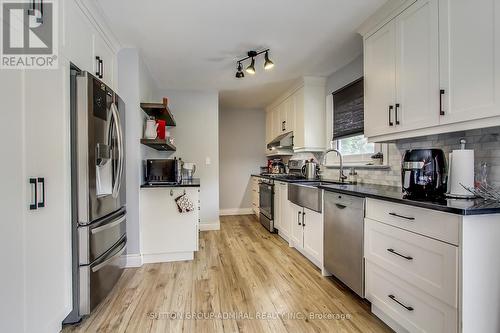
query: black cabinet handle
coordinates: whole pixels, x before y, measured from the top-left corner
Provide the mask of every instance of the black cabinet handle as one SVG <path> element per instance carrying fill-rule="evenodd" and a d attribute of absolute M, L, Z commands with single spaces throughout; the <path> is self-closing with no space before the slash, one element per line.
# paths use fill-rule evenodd
<path fill-rule="evenodd" d="M 32 203 L 30 203 L 29 208 L 31 210 L 36 210 L 37 208 L 37 204 L 38 200 L 37 195 L 37 178 L 30 178 L 29 181 L 31 188 L 33 199 Z"/>
<path fill-rule="evenodd" d="M 302 225 L 305 226 L 306 226 L 305 221 L 305 212 L 303 212 L 302 215 Z"/>
<path fill-rule="evenodd" d="M 389 215 L 405 219 L 410 220 L 415 220 L 415 218 L 413 217 L 409 217 L 397 214 L 397 213 L 390 212 Z"/>
<path fill-rule="evenodd" d="M 443 89 L 441 89 L 440 92 L 439 102 L 440 106 L 440 110 L 439 112 L 441 116 L 445 115 L 445 110 L 444 112 L 442 101 L 444 93 L 445 95 L 445 90 Z"/>
<path fill-rule="evenodd" d="M 98 78 L 100 77 L 100 73 L 101 67 L 100 63 L 101 61 L 99 56 L 96 56 L 96 73 L 95 73 Z"/>
<path fill-rule="evenodd" d="M 400 124 L 398 117 L 398 110 L 400 106 L 400 105 L 401 104 L 397 103 L 395 105 L 395 124 L 398 125 Z"/>
<path fill-rule="evenodd" d="M 392 119 L 392 115 L 391 115 L 393 108 L 393 106 L 391 105 L 389 105 L 388 113 L 389 121 L 389 126 L 393 126 L 394 125 Z"/>
<path fill-rule="evenodd" d="M 39 9 L 40 7 L 40 16 L 41 17 L 37 18 L 37 23 L 43 24 L 43 17 L 44 11 L 43 0 L 38 1 L 40 2 Z"/>
<path fill-rule="evenodd" d="M 286 131 L 286 121 L 283 121 L 282 124 L 282 131 Z"/>
<path fill-rule="evenodd" d="M 398 300 L 397 299 L 395 296 L 391 294 L 392 295 L 388 295 L 389 298 L 398 304 L 403 307 L 407 310 L 409 311 L 413 311 L 415 309 L 413 308 L 414 307 L 408 306 L 404 304 Z"/>
<path fill-rule="evenodd" d="M 399 253 L 393 249 L 392 248 L 388 248 L 390 249 L 387 249 L 387 251 L 393 254 L 401 257 L 405 259 L 410 261 L 413 260 L 413 257 L 409 256 L 405 256 L 405 255 Z"/>
<path fill-rule="evenodd" d="M 99 61 L 99 66 L 100 76 L 99 76 L 102 80 L 103 76 L 103 61 L 101 58 Z"/>
<path fill-rule="evenodd" d="M 38 208 L 42 208 L 45 207 L 45 181 L 43 177 L 40 177 L 36 180 L 38 180 L 38 182 L 41 186 L 41 201 L 37 203 Z"/>
<path fill-rule="evenodd" d="M 300 221 L 300 218 L 301 212 L 298 212 L 298 219 L 297 219 L 299 227 L 301 225 L 302 225 Z"/>

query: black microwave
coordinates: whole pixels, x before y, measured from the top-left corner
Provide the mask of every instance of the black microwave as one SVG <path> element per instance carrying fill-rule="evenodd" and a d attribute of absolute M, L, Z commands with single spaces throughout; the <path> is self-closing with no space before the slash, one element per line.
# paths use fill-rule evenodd
<path fill-rule="evenodd" d="M 179 160 L 175 159 L 146 159 L 145 176 L 145 180 L 147 184 L 175 184 L 180 183 L 181 179 L 180 180 L 179 168 L 178 166 Z"/>

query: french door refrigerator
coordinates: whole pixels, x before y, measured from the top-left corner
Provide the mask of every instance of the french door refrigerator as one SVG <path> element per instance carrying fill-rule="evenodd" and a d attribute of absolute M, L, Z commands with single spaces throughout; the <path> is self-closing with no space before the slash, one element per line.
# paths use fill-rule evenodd
<path fill-rule="evenodd" d="M 64 323 L 74 323 L 90 313 L 110 292 L 124 271 L 119 257 L 126 251 L 126 202 L 124 129 L 125 109 L 124 103 L 117 94 L 102 82 L 88 72 L 82 72 L 72 69 L 71 82 L 72 191 L 73 257 L 73 309 L 66 319 Z"/>

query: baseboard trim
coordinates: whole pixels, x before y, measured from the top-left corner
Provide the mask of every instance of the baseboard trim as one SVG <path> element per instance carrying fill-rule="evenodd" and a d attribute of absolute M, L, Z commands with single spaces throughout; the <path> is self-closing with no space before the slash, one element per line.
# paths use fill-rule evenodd
<path fill-rule="evenodd" d="M 155 254 L 143 254 L 142 257 L 142 264 L 156 263 L 169 262 L 180 261 L 193 260 L 194 258 L 194 253 L 193 251 L 190 251 L 186 252 L 165 253 Z"/>
<path fill-rule="evenodd" d="M 254 214 L 253 209 L 251 208 L 231 208 L 229 209 L 221 209 L 219 215 L 221 216 L 240 215 L 250 215 Z"/>
<path fill-rule="evenodd" d="M 121 265 L 125 268 L 132 268 L 141 267 L 143 263 L 143 259 L 141 255 L 139 254 L 128 254 L 126 255 L 122 255 L 120 259 L 121 261 Z"/>
<path fill-rule="evenodd" d="M 220 230 L 220 221 L 215 221 L 217 222 L 209 223 L 200 223 L 199 226 L 199 230 L 202 231 Z"/>

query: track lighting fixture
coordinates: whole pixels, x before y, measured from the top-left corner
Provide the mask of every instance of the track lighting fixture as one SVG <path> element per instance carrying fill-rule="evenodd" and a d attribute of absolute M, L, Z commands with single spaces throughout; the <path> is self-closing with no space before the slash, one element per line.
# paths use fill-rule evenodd
<path fill-rule="evenodd" d="M 255 70 L 255 60 L 252 56 L 251 64 L 246 68 L 246 72 L 253 75 L 256 71 Z"/>
<path fill-rule="evenodd" d="M 247 73 L 252 75 L 256 73 L 255 64 L 255 58 L 259 55 L 265 53 L 265 57 L 264 70 L 268 70 L 274 67 L 274 63 L 269 59 L 269 49 L 265 49 L 265 50 L 258 51 L 252 50 L 247 52 L 247 57 L 238 60 L 237 62 L 238 66 L 237 67 L 236 78 L 243 78 L 244 74 L 242 70 L 242 62 L 246 60 L 251 59 L 251 63 L 247 66 L 245 70 Z"/>
<path fill-rule="evenodd" d="M 269 59 L 269 55 L 267 50 L 265 53 L 265 60 L 264 69 L 267 70 L 268 70 L 274 67 L 274 63 Z"/>
<path fill-rule="evenodd" d="M 238 65 L 236 74 L 236 78 L 243 78 L 244 76 L 244 74 L 242 70 L 243 68 L 241 62 L 238 62 Z"/>

